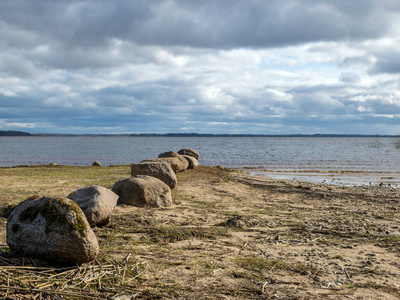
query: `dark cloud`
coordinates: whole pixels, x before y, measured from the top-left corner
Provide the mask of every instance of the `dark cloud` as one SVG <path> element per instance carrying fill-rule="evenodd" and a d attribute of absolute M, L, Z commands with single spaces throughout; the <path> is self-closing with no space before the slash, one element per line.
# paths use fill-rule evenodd
<path fill-rule="evenodd" d="M 371 69 L 372 74 L 373 73 L 384 73 L 399 74 L 400 72 L 400 52 L 398 51 L 392 51 L 394 50 L 383 53 L 380 53 L 376 54 L 377 61 Z"/>
<path fill-rule="evenodd" d="M 80 47 L 106 47 L 110 39 L 126 40 L 138 44 L 172 46 L 207 47 L 225 48 L 236 47 L 271 47 L 323 40 L 333 40 L 373 38 L 390 29 L 391 22 L 390 13 L 394 9 L 390 1 L 381 2 L 360 0 L 350 1 L 329 1 L 319 2 L 307 0 L 275 1 L 244 0 L 238 1 L 185 1 L 181 0 L 171 1 L 91 1 L 13 1 L 2 1 L 0 16 L 4 23 L 34 33 L 42 38 Z"/>

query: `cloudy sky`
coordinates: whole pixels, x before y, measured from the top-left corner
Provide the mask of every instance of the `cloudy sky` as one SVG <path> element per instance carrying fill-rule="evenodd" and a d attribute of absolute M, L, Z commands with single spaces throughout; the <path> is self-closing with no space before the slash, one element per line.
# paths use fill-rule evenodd
<path fill-rule="evenodd" d="M 400 134 L 400 0 L 394 0 L 193 0 L 108 0 L 86 1 L 60 0 L 1 0 L 0 5 L 0 130 L 19 130 L 31 132 L 66 133 L 159 133 L 179 132 L 271 134 L 322 133 Z"/>

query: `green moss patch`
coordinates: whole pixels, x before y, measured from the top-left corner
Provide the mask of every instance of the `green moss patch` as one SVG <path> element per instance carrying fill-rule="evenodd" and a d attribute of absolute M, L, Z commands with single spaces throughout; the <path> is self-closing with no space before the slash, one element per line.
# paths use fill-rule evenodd
<path fill-rule="evenodd" d="M 19 221 L 24 222 L 29 220 L 31 222 L 40 214 L 45 218 L 46 222 L 46 227 L 45 232 L 47 234 L 52 231 L 64 230 L 66 225 L 71 230 L 75 230 L 79 234 L 83 234 L 86 227 L 84 219 L 78 205 L 72 201 L 69 201 L 63 198 L 46 198 L 46 201 L 38 204 L 34 202 L 40 199 L 42 199 L 35 196 L 28 199 L 28 200 L 32 200 L 32 205 L 27 208 L 21 213 L 19 217 Z M 67 213 L 70 211 L 75 211 L 76 215 L 75 214 L 76 221 L 72 221 L 71 216 Z"/>

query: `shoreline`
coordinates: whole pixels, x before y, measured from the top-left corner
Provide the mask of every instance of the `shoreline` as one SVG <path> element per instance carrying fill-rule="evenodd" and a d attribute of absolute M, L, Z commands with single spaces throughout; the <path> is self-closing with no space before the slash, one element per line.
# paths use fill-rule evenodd
<path fill-rule="evenodd" d="M 297 182 L 307 182 L 313 184 L 322 184 L 339 186 L 354 187 L 386 186 L 391 188 L 400 189 L 400 171 L 396 172 L 390 171 L 389 172 L 379 171 L 349 170 L 319 170 L 315 169 L 303 170 L 289 170 L 285 169 L 277 170 L 267 169 L 263 167 L 223 167 L 227 169 L 242 171 L 254 176 L 262 176 L 270 178 L 274 180 L 285 180 Z M 54 163 L 49 163 L 47 164 L 38 164 L 30 165 L 26 164 L 10 166 L 0 166 L 0 169 L 27 168 L 60 167 L 79 168 L 92 167 L 90 164 L 81 166 L 69 165 L 61 165 Z M 104 167 L 130 166 L 130 164 L 121 164 L 115 165 L 101 166 Z M 204 166 L 207 167 L 214 167 L 212 166 Z"/>
<path fill-rule="evenodd" d="M 276 180 L 263 176 L 254 176 L 240 170 L 201 166 L 178 174 L 178 185 L 173 191 L 173 207 L 164 209 L 144 208 L 122 205 L 117 206 L 108 226 L 94 228 L 101 249 L 98 261 L 109 261 L 120 262 L 143 267 L 139 273 L 127 273 L 125 279 L 130 283 L 122 293 L 127 294 L 133 289 L 140 299 L 149 295 L 159 298 L 193 299 L 200 300 L 215 297 L 222 299 L 258 299 L 262 298 L 291 299 L 333 299 L 342 298 L 353 299 L 374 298 L 396 299 L 400 298 L 400 288 L 398 281 L 400 274 L 399 254 L 400 248 L 400 194 L 398 190 L 383 186 L 361 187 L 349 187 L 284 180 Z M 91 184 L 96 184 L 111 188 L 116 181 L 130 176 L 129 165 L 108 167 L 69 167 L 63 166 L 2 169 L 0 187 L 2 208 L 11 203 L 16 204 L 35 193 L 40 194 L 64 196 L 76 189 Z M 29 260 L 15 258 L 11 263 L 19 265 L 20 270 L 32 268 Z M 19 284 L 21 274 L 9 268 L 9 282 Z M 0 220 L 0 244 L 5 242 L 5 220 L 4 215 Z M 97 291 L 93 285 L 89 293 L 103 295 L 105 291 Z M 7 288 L 7 279 L 0 278 L 0 287 Z M 88 286 L 82 283 L 81 290 L 88 292 Z M 17 298 L 8 288 L 8 296 Z M 31 282 L 44 282 L 33 277 Z M 41 266 L 40 262 L 35 261 L 36 266 Z M 50 287 L 48 291 L 57 292 Z"/>
<path fill-rule="evenodd" d="M 353 170 L 344 171 L 336 170 L 269 170 L 262 168 L 247 168 L 240 168 L 239 169 L 256 176 L 266 176 L 278 180 L 283 180 L 303 181 L 318 184 L 328 184 L 342 186 L 382 186 L 382 185 L 395 188 L 400 188 L 400 172 L 367 171 L 361 170 L 357 171 Z"/>

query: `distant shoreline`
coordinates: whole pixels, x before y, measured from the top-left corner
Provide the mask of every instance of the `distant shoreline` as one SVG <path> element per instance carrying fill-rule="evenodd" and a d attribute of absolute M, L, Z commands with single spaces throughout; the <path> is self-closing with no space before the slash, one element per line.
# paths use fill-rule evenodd
<path fill-rule="evenodd" d="M 334 137 L 343 138 L 400 138 L 400 135 L 382 135 L 378 134 L 374 135 L 360 134 L 211 134 L 189 133 L 168 133 L 164 134 L 150 133 L 142 133 L 120 134 L 68 134 L 46 133 L 31 133 L 19 131 L 4 131 L 0 130 L 0 136 L 15 136 L 26 137 L 24 136 L 33 137 L 115 137 L 183 137 L 304 137 L 327 138 L 336 138 Z"/>

